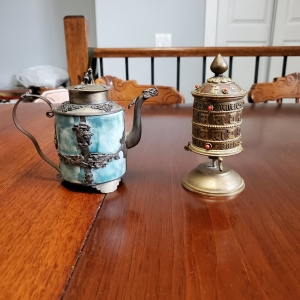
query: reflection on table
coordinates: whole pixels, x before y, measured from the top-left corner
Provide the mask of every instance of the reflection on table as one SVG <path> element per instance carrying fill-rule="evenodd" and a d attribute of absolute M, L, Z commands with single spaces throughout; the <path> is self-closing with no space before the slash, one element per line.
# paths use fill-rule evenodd
<path fill-rule="evenodd" d="M 12 105 L 0 105 L 1 131 L 1 223 L 0 228 L 1 262 L 0 266 L 1 292 L 3 299 L 77 299 L 284 299 L 298 299 L 300 292 L 298 276 L 300 265 L 300 222 L 300 169 L 297 163 L 300 159 L 299 147 L 300 106 L 296 104 L 265 104 L 245 105 L 243 113 L 242 136 L 244 152 L 224 159 L 224 163 L 240 174 L 245 181 L 246 189 L 236 197 L 212 199 L 185 190 L 180 184 L 184 174 L 199 164 L 205 162 L 207 158 L 184 150 L 184 146 L 191 140 L 192 106 L 186 105 L 144 107 L 142 111 L 143 134 L 140 144 L 128 152 L 127 170 L 117 191 L 106 195 L 62 183 L 55 171 L 38 156 L 30 140 L 16 129 L 11 118 Z M 19 106 L 18 118 L 25 128 L 36 136 L 45 154 L 53 160 L 58 160 L 53 143 L 53 120 L 44 117 L 48 107 L 41 103 L 26 103 Z M 127 111 L 126 128 L 131 129 L 132 111 Z"/>

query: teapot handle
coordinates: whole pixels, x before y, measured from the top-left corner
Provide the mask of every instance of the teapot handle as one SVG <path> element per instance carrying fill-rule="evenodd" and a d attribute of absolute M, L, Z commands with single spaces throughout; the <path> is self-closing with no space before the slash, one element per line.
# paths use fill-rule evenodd
<path fill-rule="evenodd" d="M 21 101 L 22 101 L 27 97 L 32 97 L 39 98 L 43 100 L 50 106 L 51 110 L 46 113 L 46 116 L 50 118 L 54 115 L 52 111 L 53 108 L 51 103 L 47 98 L 43 97 L 43 96 L 26 93 L 26 94 L 21 95 L 19 99 L 15 104 L 13 108 L 12 117 L 13 115 L 13 120 L 17 128 L 31 139 L 39 155 L 49 164 L 53 167 L 59 172 L 60 172 L 59 166 L 58 166 L 48 158 L 45 156 L 40 147 L 37 141 L 34 136 L 22 127 L 18 121 L 16 115 L 17 107 Z"/>

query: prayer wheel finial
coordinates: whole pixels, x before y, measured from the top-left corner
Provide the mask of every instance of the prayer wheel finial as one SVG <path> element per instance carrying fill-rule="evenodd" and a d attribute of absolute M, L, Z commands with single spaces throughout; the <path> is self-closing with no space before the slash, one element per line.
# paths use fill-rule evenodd
<path fill-rule="evenodd" d="M 214 59 L 210 67 L 211 71 L 216 74 L 214 75 L 217 76 L 221 75 L 227 71 L 228 67 L 227 63 L 226 62 L 220 54 L 218 54 Z"/>

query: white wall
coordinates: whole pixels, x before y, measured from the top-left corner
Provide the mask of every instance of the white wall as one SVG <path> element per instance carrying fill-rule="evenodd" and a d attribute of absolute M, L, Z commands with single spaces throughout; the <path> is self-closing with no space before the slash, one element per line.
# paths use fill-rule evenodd
<path fill-rule="evenodd" d="M 17 72 L 23 69 L 39 65 L 52 65 L 67 70 L 64 35 L 63 18 L 67 15 L 84 15 L 89 21 L 90 46 L 107 47 L 155 47 L 155 33 L 172 33 L 172 46 L 203 46 L 204 32 L 205 0 L 188 0 L 184 1 L 174 0 L 155 0 L 149 1 L 117 0 L 104 2 L 99 0 L 1 0 L 0 11 L 0 88 L 17 85 L 14 77 Z M 188 58 L 181 58 L 181 79 L 180 90 L 186 98 L 187 103 L 193 101 L 190 92 L 196 83 L 202 84 L 202 59 Z M 157 59 L 155 74 L 155 84 L 176 86 L 176 58 Z M 150 59 L 130 59 L 130 78 L 134 78 L 140 83 L 150 83 Z M 114 62 L 110 67 L 108 62 L 105 62 L 104 69 L 105 73 L 125 78 L 125 64 L 122 59 L 120 67 L 116 67 Z M 96 7 L 97 22 L 95 18 L 95 9 Z"/>
<path fill-rule="evenodd" d="M 1 0 L 0 7 L 0 88 L 17 85 L 13 76 L 19 71 L 31 67 L 39 65 L 52 65 L 67 70 L 63 21 L 64 16 L 69 15 L 83 15 L 89 20 L 90 26 L 90 31 L 91 45 L 96 45 L 94 0 L 25 0 Z"/>
<path fill-rule="evenodd" d="M 203 46 L 204 34 L 205 4 L 205 0 L 155 0 L 147 1 L 121 0 L 107 1 L 95 0 L 97 37 L 97 47 L 155 47 L 155 33 L 172 33 L 172 46 L 176 47 Z M 180 90 L 186 98 L 186 102 L 192 102 L 193 99 L 190 93 L 196 83 L 202 85 L 202 58 L 181 58 L 181 67 Z M 155 84 L 160 85 L 170 85 L 176 88 L 176 58 L 158 58 L 155 67 Z M 151 72 L 150 58 L 129 58 L 129 79 L 135 79 L 141 84 L 151 83 Z M 104 59 L 104 75 L 113 75 L 125 80 L 125 64 L 124 59 Z"/>

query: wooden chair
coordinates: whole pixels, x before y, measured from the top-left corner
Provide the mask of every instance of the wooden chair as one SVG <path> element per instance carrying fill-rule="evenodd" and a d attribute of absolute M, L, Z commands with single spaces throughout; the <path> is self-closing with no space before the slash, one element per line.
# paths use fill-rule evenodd
<path fill-rule="evenodd" d="M 0 103 L 10 102 L 10 100 L 16 100 L 23 94 L 28 93 L 26 92 L 31 93 L 31 89 L 23 87 L 19 88 L 9 89 L 1 89 L 0 92 Z"/>
<path fill-rule="evenodd" d="M 100 83 L 108 86 L 111 88 L 108 93 L 109 100 L 110 99 L 126 105 L 130 104 L 132 100 L 142 94 L 142 90 L 143 91 L 156 85 L 140 85 L 134 80 L 129 80 L 123 81 L 123 80 L 113 76 L 107 75 L 102 77 L 95 80 L 95 83 Z M 156 86 L 158 89 L 158 96 L 153 97 L 147 100 L 144 104 L 148 105 L 159 104 L 165 104 L 184 103 L 185 101 L 184 97 L 177 90 L 172 87 L 166 86 Z"/>
<path fill-rule="evenodd" d="M 274 78 L 273 83 L 259 83 L 253 84 L 248 94 L 248 100 L 251 101 L 251 99 L 254 103 L 261 102 L 265 102 L 269 100 L 277 100 L 278 103 L 282 103 L 282 98 L 295 98 L 295 102 L 299 104 L 300 92 L 300 73 L 293 73 L 283 77 Z"/>
<path fill-rule="evenodd" d="M 124 81 L 118 78 L 111 76 L 103 76 L 95 81 L 96 85 L 98 83 L 104 84 L 112 88 L 108 91 L 108 98 L 114 101 L 116 101 L 123 106 L 128 106 L 132 100 L 141 95 L 143 91 L 149 88 L 154 87 L 154 85 L 140 85 L 134 80 Z M 148 99 L 144 104 L 165 104 L 184 103 L 185 101 L 183 96 L 178 92 L 174 88 L 166 86 L 157 86 L 158 90 L 158 96 Z M 46 97 L 50 102 L 55 103 L 61 103 L 69 100 L 68 90 L 63 88 L 59 89 L 56 89 L 44 91 L 40 96 Z M 33 102 L 45 102 L 41 99 L 37 99 Z"/>

